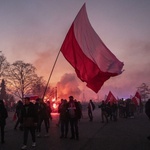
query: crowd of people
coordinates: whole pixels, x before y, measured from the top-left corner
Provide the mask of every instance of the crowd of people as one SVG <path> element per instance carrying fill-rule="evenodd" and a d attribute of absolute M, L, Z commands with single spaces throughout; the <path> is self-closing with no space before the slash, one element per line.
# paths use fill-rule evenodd
<path fill-rule="evenodd" d="M 45 129 L 45 137 L 49 136 L 50 121 L 52 118 L 51 114 L 52 110 L 51 109 L 50 102 L 44 102 L 43 99 L 37 98 L 35 104 L 31 102 L 29 97 L 25 97 L 23 101 L 18 101 L 15 112 L 14 119 L 16 121 L 14 126 L 14 130 L 17 130 L 18 128 L 23 131 L 23 145 L 20 149 L 27 149 L 28 134 L 30 133 L 32 138 L 32 147 L 36 147 L 36 137 L 41 137 L 41 126 L 44 121 Z M 71 139 L 79 140 L 79 130 L 78 123 L 80 120 L 82 116 L 82 106 L 80 102 L 76 100 L 73 96 L 69 96 L 69 100 L 68 101 L 65 99 L 61 99 L 61 101 L 58 107 L 59 119 L 58 124 L 59 122 L 60 130 L 60 138 L 68 138 L 68 133 L 70 128 Z M 130 99 L 125 100 L 127 101 L 121 100 L 117 102 L 119 103 L 113 102 L 107 102 L 103 101 L 98 105 L 98 109 L 99 107 L 101 111 L 101 122 L 103 123 L 107 123 L 111 120 L 113 121 L 117 121 L 118 117 L 127 118 L 134 118 L 134 115 L 135 111 L 142 112 L 143 110 L 143 106 L 141 105 L 140 107 L 135 105 Z M 1 144 L 5 143 L 4 136 L 4 131 L 8 114 L 4 104 L 2 100 L 0 100 L 0 118 L 1 140 Z M 87 112 L 89 119 L 90 122 L 94 121 L 93 120 L 93 111 L 95 110 L 96 106 L 92 100 L 89 100 L 89 102 L 87 106 Z M 145 107 L 145 112 L 149 119 L 150 119 L 150 99 L 146 102 Z M 150 136 L 148 136 L 149 141 L 150 140 Z"/>
<path fill-rule="evenodd" d="M 131 99 L 128 99 L 124 100 L 122 99 L 120 100 L 116 102 L 117 101 L 112 101 L 112 102 L 110 101 L 106 102 L 103 100 L 101 104 L 97 107 L 101 108 L 101 115 L 102 123 L 107 122 L 107 124 L 109 120 L 117 121 L 118 116 L 120 118 L 134 118 L 135 116 L 135 112 L 141 113 L 142 111 L 143 113 L 143 104 L 141 103 L 140 105 L 136 105 Z"/>
<path fill-rule="evenodd" d="M 31 134 L 32 142 L 32 147 L 36 147 L 36 137 L 41 137 L 41 127 L 43 122 L 44 122 L 45 128 L 45 137 L 49 137 L 50 120 L 52 119 L 51 113 L 52 111 L 50 104 L 50 102 L 45 102 L 40 98 L 36 99 L 36 103 L 31 102 L 29 97 L 25 97 L 22 102 L 20 99 L 17 103 L 15 113 L 13 119 L 16 121 L 14 126 L 14 130 L 20 129 L 20 130 L 24 132 L 23 137 L 23 146 L 20 148 L 23 150 L 23 149 L 27 149 L 27 144 L 29 133 Z M 75 100 L 73 96 L 69 96 L 69 101 L 65 100 L 66 99 L 61 99 L 61 103 L 59 104 L 58 111 L 59 115 L 60 133 L 60 138 L 67 138 L 68 136 L 69 126 L 71 135 L 70 139 L 74 139 L 79 140 L 78 122 L 82 115 L 81 108 L 81 103 L 76 100 Z M 4 144 L 4 133 L 2 137 L 2 141 Z M 0 132 L 3 133 L 5 132 Z"/>

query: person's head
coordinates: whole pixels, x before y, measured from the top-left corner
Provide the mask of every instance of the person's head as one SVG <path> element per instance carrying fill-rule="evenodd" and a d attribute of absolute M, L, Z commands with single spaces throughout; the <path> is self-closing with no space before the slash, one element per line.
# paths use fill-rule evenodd
<path fill-rule="evenodd" d="M 22 105 L 23 103 L 20 99 L 17 103 L 18 105 Z"/>
<path fill-rule="evenodd" d="M 40 98 L 37 98 L 36 101 L 36 103 L 40 103 Z"/>
<path fill-rule="evenodd" d="M 73 96 L 69 96 L 69 101 L 73 101 L 74 100 Z"/>
<path fill-rule="evenodd" d="M 28 105 L 30 102 L 30 98 L 29 97 L 25 97 L 24 99 L 25 103 L 25 105 Z"/>
<path fill-rule="evenodd" d="M 61 103 L 63 103 L 64 99 L 61 99 Z"/>
<path fill-rule="evenodd" d="M 64 103 L 67 103 L 67 101 L 68 100 L 64 99 Z"/>

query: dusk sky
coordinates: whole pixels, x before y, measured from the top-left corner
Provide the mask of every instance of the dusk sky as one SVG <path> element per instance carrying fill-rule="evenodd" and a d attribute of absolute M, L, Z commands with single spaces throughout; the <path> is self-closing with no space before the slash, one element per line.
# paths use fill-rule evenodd
<path fill-rule="evenodd" d="M 7 59 L 8 62 L 12 63 L 18 60 L 22 60 L 26 63 L 32 63 L 37 69 L 38 76 L 44 76 L 45 80 L 48 80 L 49 75 L 57 55 L 65 37 L 72 23 L 83 4 L 86 3 L 87 12 L 91 25 L 105 44 L 110 50 L 120 61 L 124 62 L 124 71 L 120 76 L 113 77 L 106 81 L 100 91 L 96 94 L 91 90 L 85 86 L 86 84 L 80 81 L 77 77 L 73 68 L 65 59 L 62 54 L 60 54 L 50 81 L 50 85 L 55 86 L 59 86 L 58 90 L 61 94 L 60 95 L 74 94 L 78 99 L 82 100 L 83 96 L 83 92 L 86 99 L 95 99 L 99 98 L 102 99 L 111 91 L 115 97 L 123 98 L 127 98 L 135 94 L 137 87 L 144 83 L 150 86 L 150 68 L 149 70 L 150 62 L 150 0 L 0 0 L 0 49 Z M 70 90 L 75 91 L 73 94 Z"/>

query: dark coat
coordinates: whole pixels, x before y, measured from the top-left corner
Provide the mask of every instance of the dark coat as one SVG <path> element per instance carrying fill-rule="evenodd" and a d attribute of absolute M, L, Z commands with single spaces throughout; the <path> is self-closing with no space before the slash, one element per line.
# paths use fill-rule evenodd
<path fill-rule="evenodd" d="M 102 111 L 106 111 L 107 107 L 108 106 L 104 103 L 101 104 L 97 107 L 102 109 L 100 110 Z"/>
<path fill-rule="evenodd" d="M 88 105 L 88 111 L 96 110 L 95 109 L 95 105 L 91 100 Z M 91 108 L 91 106 L 92 106 L 92 107 Z"/>
<path fill-rule="evenodd" d="M 50 109 L 48 110 L 48 107 L 47 106 L 46 103 L 43 102 L 42 103 L 37 103 L 35 104 L 36 111 L 38 115 L 38 118 L 40 118 L 40 119 L 46 119 L 50 117 Z M 50 108 L 50 107 L 49 108 Z"/>
<path fill-rule="evenodd" d="M 74 101 L 71 102 L 70 100 L 67 105 L 67 107 L 69 118 L 81 119 L 82 113 L 81 107 L 80 106 L 78 102 Z M 74 107 L 76 109 L 71 109 Z M 73 107 L 71 106 L 74 105 Z"/>
<path fill-rule="evenodd" d="M 22 101 L 18 101 L 16 108 L 16 111 L 15 111 L 17 115 L 18 118 L 22 117 L 21 116 L 21 111 L 23 107 L 23 105 Z"/>
<path fill-rule="evenodd" d="M 24 127 L 31 127 L 35 125 L 36 122 L 37 124 L 37 113 L 35 107 L 33 103 L 31 103 L 27 105 L 24 105 L 22 110 L 21 113 L 21 123 L 23 123 Z"/>
<path fill-rule="evenodd" d="M 0 105 L 0 126 L 5 126 L 6 124 L 6 119 L 8 116 L 7 110 L 6 109 L 3 103 L 1 104 Z"/>
<path fill-rule="evenodd" d="M 145 107 L 145 112 L 146 114 L 149 118 L 150 120 L 150 99 L 146 102 Z"/>
<path fill-rule="evenodd" d="M 61 103 L 58 108 L 58 113 L 60 113 L 60 120 L 63 121 L 68 121 L 69 113 L 68 115 L 67 103 Z"/>

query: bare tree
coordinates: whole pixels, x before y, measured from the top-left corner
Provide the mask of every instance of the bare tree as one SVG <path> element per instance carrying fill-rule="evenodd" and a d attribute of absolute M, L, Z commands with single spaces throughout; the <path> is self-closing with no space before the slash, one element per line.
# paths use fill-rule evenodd
<path fill-rule="evenodd" d="M 35 72 L 36 68 L 31 64 L 27 63 L 25 63 L 22 61 L 18 61 L 14 62 L 11 66 L 10 64 L 10 67 L 7 73 L 7 87 L 8 91 L 14 95 L 14 96 L 18 96 L 17 97 L 22 99 L 25 96 L 23 95 L 30 94 L 32 92 L 32 88 L 33 86 L 39 79 L 36 73 Z"/>
<path fill-rule="evenodd" d="M 0 50 L 0 79 L 5 76 L 5 71 L 9 68 L 9 64 L 6 59 L 6 58 L 2 53 Z"/>
<path fill-rule="evenodd" d="M 146 83 L 143 83 L 137 88 L 139 93 L 140 93 L 141 97 L 143 100 L 144 101 L 145 101 L 149 98 L 150 90 L 150 89 Z"/>
<path fill-rule="evenodd" d="M 33 86 L 32 89 L 32 94 L 33 92 L 36 96 L 37 95 L 42 98 L 44 93 L 44 91 L 46 87 L 46 83 L 44 79 L 42 78 L 44 77 L 38 77 L 38 78 L 37 82 L 32 85 Z"/>

